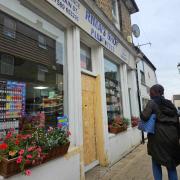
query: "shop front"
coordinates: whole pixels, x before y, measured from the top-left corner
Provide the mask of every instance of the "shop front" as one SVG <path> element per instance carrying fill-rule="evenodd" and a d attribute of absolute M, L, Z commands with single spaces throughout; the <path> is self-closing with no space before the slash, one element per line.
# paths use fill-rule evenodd
<path fill-rule="evenodd" d="M 10 4 L 6 0 L 2 0 L 0 7 L 0 121 L 0 127 L 1 134 L 9 132 L 8 130 L 14 128 L 18 134 L 22 129 L 28 130 L 32 130 L 38 127 L 46 129 L 50 127 L 58 127 L 62 119 L 67 119 L 64 124 L 71 133 L 70 140 L 70 147 L 65 155 L 37 166 L 32 169 L 32 176 L 28 179 L 65 179 L 69 180 L 73 178 L 75 180 L 84 179 L 84 173 L 98 164 L 103 166 L 107 166 L 116 162 L 126 153 L 130 151 L 136 145 L 140 142 L 140 136 L 137 129 L 131 127 L 131 116 L 138 114 L 137 109 L 136 92 L 137 94 L 134 66 L 135 53 L 128 45 L 121 42 L 117 36 L 113 34 L 105 24 L 87 4 L 74 0 L 71 5 L 63 1 L 46 0 L 38 2 L 34 0 L 15 0 Z M 20 180 L 25 178 L 19 174 L 7 179 Z"/>

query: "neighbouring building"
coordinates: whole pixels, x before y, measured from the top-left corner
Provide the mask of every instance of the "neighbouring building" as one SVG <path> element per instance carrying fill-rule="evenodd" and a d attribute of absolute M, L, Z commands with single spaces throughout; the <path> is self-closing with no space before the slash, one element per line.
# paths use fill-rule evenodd
<path fill-rule="evenodd" d="M 139 117 L 137 94 L 136 63 L 138 54 L 131 41 L 131 14 L 137 12 L 138 8 L 134 0 L 18 0 L 0 0 L 0 84 L 1 92 L 3 92 L 5 88 L 9 89 L 7 93 L 13 93 L 18 94 L 18 99 L 13 99 L 6 112 L 0 110 L 0 131 L 5 130 L 1 127 L 6 127 L 6 129 L 14 127 L 18 132 L 19 124 L 19 119 L 28 115 L 35 115 L 41 112 L 45 117 L 45 126 L 56 126 L 58 117 L 64 115 L 68 115 L 69 125 L 69 129 L 72 133 L 70 140 L 71 144 L 68 153 L 62 157 L 33 168 L 33 175 L 27 179 L 60 180 L 75 180 L 84 179 L 85 172 L 97 165 L 108 166 L 115 163 L 141 142 L 141 134 L 137 129 L 131 127 L 131 116 Z M 139 69 L 139 80 L 140 84 L 142 101 L 148 99 L 147 94 L 150 86 L 156 83 L 155 68 L 144 54 L 138 65 Z M 112 121 L 120 116 L 125 117 L 129 124 L 127 130 L 117 134 L 113 134 L 108 131 L 108 126 Z M 10 180 L 23 180 L 24 176 L 16 175 L 7 179 Z M 1 93 L 1 97 L 0 102 L 2 107 L 4 103 L 4 93 Z M 12 118 L 14 123 L 7 124 Z M 12 91 L 12 87 L 19 90 Z M 14 108 L 14 104 L 20 108 Z"/>
<path fill-rule="evenodd" d="M 142 111 L 145 107 L 147 103 L 150 98 L 149 93 L 150 88 L 154 85 L 158 83 L 157 81 L 156 72 L 156 68 L 152 63 L 146 56 L 139 48 L 136 48 L 139 55 L 137 59 L 137 71 L 138 73 L 137 78 L 138 76 L 139 91 L 140 101 L 141 109 Z"/>
<path fill-rule="evenodd" d="M 180 95 L 173 95 L 173 102 L 178 111 L 180 112 Z"/>

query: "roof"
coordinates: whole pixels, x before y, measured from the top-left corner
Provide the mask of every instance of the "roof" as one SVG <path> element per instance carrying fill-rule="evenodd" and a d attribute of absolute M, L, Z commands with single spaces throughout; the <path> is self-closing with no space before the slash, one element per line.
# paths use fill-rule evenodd
<path fill-rule="evenodd" d="M 139 11 L 139 9 L 135 1 L 136 0 L 123 0 L 123 1 L 128 9 L 130 13 L 131 14 L 135 13 Z"/>
<path fill-rule="evenodd" d="M 180 100 L 180 95 L 173 95 L 173 100 Z"/>
<path fill-rule="evenodd" d="M 155 71 L 156 71 L 156 67 L 154 65 L 149 59 L 141 50 L 139 47 L 135 46 L 136 51 L 141 54 L 144 61 L 151 66 L 154 70 Z"/>

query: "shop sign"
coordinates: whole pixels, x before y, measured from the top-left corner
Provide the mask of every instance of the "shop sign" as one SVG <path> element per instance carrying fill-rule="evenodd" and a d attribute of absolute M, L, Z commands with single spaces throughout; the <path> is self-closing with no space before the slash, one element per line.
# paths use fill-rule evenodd
<path fill-rule="evenodd" d="M 106 27 L 93 13 L 82 5 L 79 1 L 80 0 L 45 0 L 48 2 L 60 11 L 69 18 L 92 37 L 99 42 L 105 47 L 112 52 L 117 56 L 121 58 L 122 60 L 127 61 L 128 57 L 128 51 L 124 52 L 123 49 L 124 49 L 120 43 L 119 42 L 118 38 L 109 30 Z"/>
<path fill-rule="evenodd" d="M 78 0 L 46 0 L 60 11 L 67 16 L 72 20 L 75 22 L 78 22 L 79 20 L 79 12 L 81 4 L 80 3 Z"/>

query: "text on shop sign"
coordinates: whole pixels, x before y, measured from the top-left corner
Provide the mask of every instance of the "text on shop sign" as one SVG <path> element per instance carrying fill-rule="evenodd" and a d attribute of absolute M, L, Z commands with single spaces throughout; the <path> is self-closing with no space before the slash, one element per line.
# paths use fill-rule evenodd
<path fill-rule="evenodd" d="M 112 50 L 110 51 L 114 52 L 115 45 L 116 47 L 118 43 L 118 39 L 114 36 L 113 36 L 111 32 L 107 30 L 103 24 L 87 9 L 86 10 L 85 19 L 92 25 L 91 32 L 91 36 L 101 43 L 103 43 L 107 49 Z"/>
<path fill-rule="evenodd" d="M 79 20 L 79 14 L 80 4 L 78 0 L 47 0 L 48 2 L 52 4 L 57 8 L 67 14 L 73 19 L 78 22 Z"/>

